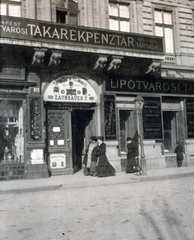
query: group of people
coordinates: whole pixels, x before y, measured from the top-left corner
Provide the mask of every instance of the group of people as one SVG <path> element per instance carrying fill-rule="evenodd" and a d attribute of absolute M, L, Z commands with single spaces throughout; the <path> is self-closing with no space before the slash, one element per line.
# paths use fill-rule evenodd
<path fill-rule="evenodd" d="M 84 172 L 85 175 L 93 176 L 102 177 L 114 176 L 116 172 L 112 165 L 109 162 L 106 155 L 106 145 L 104 142 L 104 137 L 98 137 L 92 136 L 86 152 L 84 157 L 83 164 L 85 165 Z M 139 161 L 139 151 L 138 139 L 136 140 L 129 137 L 126 139 L 127 143 L 127 158 L 126 173 L 137 173 L 137 175 L 141 175 L 142 173 Z M 184 148 L 182 144 L 178 143 L 175 149 L 175 153 L 177 154 L 177 166 L 181 168 L 184 155 L 183 157 L 184 152 Z"/>
<path fill-rule="evenodd" d="M 106 145 L 104 142 L 104 137 L 100 136 L 93 136 L 90 138 L 90 142 L 87 148 L 86 152 L 84 156 L 83 163 L 85 165 L 84 170 L 84 174 L 87 176 L 93 176 L 102 177 L 115 176 L 116 171 L 113 167 L 109 162 L 106 155 Z"/>

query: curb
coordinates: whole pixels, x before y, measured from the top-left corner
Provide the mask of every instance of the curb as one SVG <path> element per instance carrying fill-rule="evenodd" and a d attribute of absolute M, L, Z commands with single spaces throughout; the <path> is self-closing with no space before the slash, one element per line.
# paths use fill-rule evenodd
<path fill-rule="evenodd" d="M 171 175 L 153 176 L 148 176 L 142 175 L 144 176 L 138 176 L 130 178 L 129 181 L 118 182 L 114 182 L 110 183 L 111 182 L 100 184 L 85 185 L 81 185 L 79 186 L 74 184 L 72 185 L 66 186 L 61 184 L 57 185 L 43 186 L 32 188 L 34 187 L 28 188 L 12 189 L 4 190 L 0 190 L 0 194 L 5 194 L 24 193 L 33 192 L 48 191 L 66 189 L 71 189 L 86 188 L 95 187 L 112 185 L 131 184 L 142 182 L 154 181 L 158 181 L 172 179 L 176 179 L 186 177 L 192 177 L 194 176 L 194 172 L 189 172 L 191 173 L 183 173 Z"/>
<path fill-rule="evenodd" d="M 57 190 L 61 188 L 62 188 L 62 184 L 58 185 L 50 186 L 42 186 L 33 188 L 29 188 L 15 189 L 4 190 L 0 190 L 0 194 L 7 194 L 18 193 L 22 193 L 35 192 L 44 191 Z"/>

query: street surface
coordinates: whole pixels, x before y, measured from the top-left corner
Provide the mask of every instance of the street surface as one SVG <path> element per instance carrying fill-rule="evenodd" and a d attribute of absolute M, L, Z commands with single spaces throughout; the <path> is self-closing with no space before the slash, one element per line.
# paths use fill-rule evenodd
<path fill-rule="evenodd" d="M 0 239 L 3 240 L 58 240 L 62 239 L 67 240 L 102 240 L 140 240 L 144 239 L 151 240 L 194 240 L 194 177 L 157 181 L 131 183 L 105 186 L 99 186 L 38 192 L 7 194 L 0 194 Z M 90 181 L 90 176 L 87 180 Z"/>

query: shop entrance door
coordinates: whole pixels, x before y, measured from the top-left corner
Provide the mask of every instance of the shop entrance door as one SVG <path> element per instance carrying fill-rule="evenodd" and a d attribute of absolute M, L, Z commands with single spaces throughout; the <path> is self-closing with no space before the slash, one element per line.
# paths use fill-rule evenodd
<path fill-rule="evenodd" d="M 72 113 L 67 110 L 47 110 L 47 146 L 48 162 L 51 175 L 68 174 L 73 173 L 72 158 L 71 135 L 71 114 Z"/>
<path fill-rule="evenodd" d="M 72 111 L 64 110 L 49 110 L 48 108 L 47 113 L 47 151 L 49 163 L 48 162 L 51 175 L 68 174 L 79 171 L 82 167 L 82 159 L 90 137 L 94 135 L 94 131 L 93 118 L 94 110 L 83 109 L 73 109 Z"/>
<path fill-rule="evenodd" d="M 72 125 L 72 152 L 73 166 L 74 172 L 79 171 L 82 167 L 82 162 L 83 156 L 87 147 L 89 140 L 92 135 L 95 135 L 94 131 L 93 116 L 94 111 L 92 110 L 85 109 L 85 110 L 78 109 L 74 109 L 71 113 Z"/>

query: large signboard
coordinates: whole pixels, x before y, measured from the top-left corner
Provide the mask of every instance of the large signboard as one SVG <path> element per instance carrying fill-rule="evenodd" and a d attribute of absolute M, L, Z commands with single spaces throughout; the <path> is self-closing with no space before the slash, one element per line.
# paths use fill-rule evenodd
<path fill-rule="evenodd" d="M 68 76 L 63 76 L 57 79 L 52 81 L 46 88 L 44 92 L 44 101 L 51 102 L 59 102 L 84 103 L 96 103 L 97 101 L 97 96 L 94 90 L 90 84 L 85 80 L 79 77 L 71 75 L 66 75 Z"/>
<path fill-rule="evenodd" d="M 189 98 L 191 99 L 186 99 L 186 107 L 187 123 L 187 134 L 188 138 L 194 138 L 194 98 Z"/>
<path fill-rule="evenodd" d="M 115 140 L 116 138 L 116 122 L 115 105 L 116 107 L 115 100 L 115 96 L 113 95 L 104 95 L 104 108 L 105 126 L 105 139 L 108 140 Z"/>
<path fill-rule="evenodd" d="M 106 91 L 125 92 L 139 92 L 148 93 L 152 92 L 155 93 L 172 94 L 193 95 L 194 93 L 194 81 L 182 80 L 155 79 L 141 78 L 129 77 L 131 78 L 126 79 L 122 78 L 118 79 L 119 78 L 113 78 L 107 81 L 106 82 Z"/>
<path fill-rule="evenodd" d="M 0 16 L 0 36 L 20 39 L 24 39 L 36 41 L 46 41 L 50 43 L 53 39 L 56 42 L 75 44 L 82 44 L 111 47 L 111 49 L 114 47 L 123 48 L 131 50 L 135 50 L 160 53 L 164 53 L 163 42 L 163 38 L 159 37 L 140 34 L 126 33 L 114 31 L 98 29 L 82 27 L 66 25 L 65 24 L 61 25 L 55 23 L 26 19 L 4 16 Z"/>
<path fill-rule="evenodd" d="M 162 125 L 161 104 L 161 99 L 159 98 L 145 97 L 144 100 L 144 104 L 142 113 L 143 115 L 143 125 L 144 139 L 162 139 L 163 137 Z"/>

